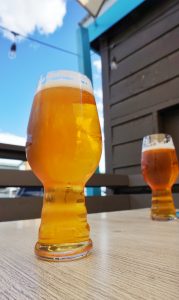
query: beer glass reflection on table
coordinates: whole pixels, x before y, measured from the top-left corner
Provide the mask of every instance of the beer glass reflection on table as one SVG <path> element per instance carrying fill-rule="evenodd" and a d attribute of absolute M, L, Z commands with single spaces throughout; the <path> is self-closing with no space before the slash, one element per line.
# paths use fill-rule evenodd
<path fill-rule="evenodd" d="M 171 136 L 167 134 L 153 134 L 144 137 L 142 147 L 142 158 L 141 163 L 142 173 L 145 181 L 149 185 L 152 190 L 152 197 L 151 218 L 154 220 L 171 220 L 176 219 L 176 211 L 173 200 L 172 193 L 171 189 L 177 178 L 179 169 L 178 164 L 177 157 L 173 141 Z"/>
<path fill-rule="evenodd" d="M 27 135 L 26 152 L 28 161 L 33 171 L 43 184 L 44 188 L 44 196 L 38 242 L 36 243 L 35 250 L 36 255 L 41 259 L 55 261 L 77 259 L 88 255 L 92 247 L 92 242 L 89 236 L 89 226 L 87 222 L 87 214 L 84 195 L 84 185 L 96 169 L 100 160 L 102 143 L 100 125 L 91 83 L 87 77 L 79 73 L 70 71 L 55 71 L 41 77 L 34 99 L 28 124 Z"/>

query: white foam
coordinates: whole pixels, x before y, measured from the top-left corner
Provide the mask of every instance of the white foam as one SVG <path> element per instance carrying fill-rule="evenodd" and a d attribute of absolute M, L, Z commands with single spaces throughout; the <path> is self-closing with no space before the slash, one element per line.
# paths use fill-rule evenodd
<path fill-rule="evenodd" d="M 158 133 L 156 134 L 152 134 L 143 138 L 142 151 L 143 152 L 149 150 L 166 149 L 175 149 L 172 138 L 169 134 L 162 133 Z"/>
<path fill-rule="evenodd" d="M 36 92 L 37 93 L 42 90 L 45 89 L 55 87 L 67 87 L 76 88 L 80 89 L 85 90 L 93 95 L 93 91 L 92 87 L 91 82 L 88 78 L 88 77 L 80 73 L 72 71 L 60 70 L 61 71 L 56 71 L 48 73 L 46 74 L 48 75 L 41 76 Z"/>
<path fill-rule="evenodd" d="M 158 144 L 150 146 L 146 146 L 145 148 L 142 148 L 142 152 L 149 151 L 147 150 L 152 150 L 167 149 L 175 149 L 174 145 L 172 141 L 171 140 L 168 144 L 164 144 L 162 145 L 158 143 Z"/>

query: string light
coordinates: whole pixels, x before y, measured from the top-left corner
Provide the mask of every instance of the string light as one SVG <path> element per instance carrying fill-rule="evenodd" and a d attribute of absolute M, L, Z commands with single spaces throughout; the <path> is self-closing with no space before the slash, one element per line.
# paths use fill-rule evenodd
<path fill-rule="evenodd" d="M 30 36 L 26 36 L 22 34 L 12 31 L 9 29 L 0 25 L 0 29 L 10 32 L 12 34 L 13 34 L 15 40 L 16 40 L 16 37 L 19 36 L 31 41 L 42 45 L 52 49 L 60 51 L 64 53 L 69 54 L 74 56 L 79 57 L 79 54 L 76 53 L 72 51 L 67 50 L 63 48 L 59 47 L 55 45 L 50 44 L 39 40 L 31 37 Z M 11 46 L 9 54 L 10 54 L 10 52 L 16 55 L 17 47 L 16 41 L 15 41 L 14 41 Z M 12 48 L 12 52 L 11 50 Z"/>
<path fill-rule="evenodd" d="M 17 33 L 12 31 L 11 33 L 13 34 L 13 40 L 14 40 L 11 46 L 9 51 L 8 56 L 10 59 L 15 59 L 16 57 L 17 46 L 16 43 L 16 37 L 19 35 Z"/>
<path fill-rule="evenodd" d="M 9 50 L 8 57 L 11 59 L 15 59 L 16 57 L 16 52 L 17 48 L 16 43 L 12 43 L 11 47 L 10 48 L 10 52 Z"/>

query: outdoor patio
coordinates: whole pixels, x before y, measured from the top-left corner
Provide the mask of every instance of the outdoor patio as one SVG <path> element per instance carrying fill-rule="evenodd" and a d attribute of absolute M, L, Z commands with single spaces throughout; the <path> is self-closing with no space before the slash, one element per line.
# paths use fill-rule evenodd
<path fill-rule="evenodd" d="M 85 199 L 92 239 L 94 244 L 92 254 L 85 259 L 70 262 L 50 263 L 39 260 L 35 257 L 33 248 L 36 241 L 43 203 L 43 185 L 30 168 L 0 168 L 0 231 L 1 240 L 0 261 L 1 265 L 0 300 L 52 299 L 77 300 L 93 299 L 97 300 L 110 299 L 173 300 L 178 298 L 179 282 L 178 266 L 179 262 L 178 224 L 179 194 L 179 176 L 171 189 L 177 211 L 177 220 L 163 222 L 151 220 L 151 189 L 144 181 L 141 170 L 142 137 L 156 133 L 165 132 L 173 137 L 176 153 L 179 159 L 179 68 L 179 2 L 175 0 L 156 1 L 152 0 L 116 1 L 99 1 L 98 5 L 93 1 L 77 1 L 87 9 L 88 15 L 81 20 L 77 30 L 78 52 L 65 51 L 75 57 L 79 64 L 79 71 L 87 76 L 95 86 L 91 62 L 94 52 L 101 56 L 104 124 L 100 123 L 103 133 L 103 146 L 105 150 L 105 173 L 99 173 L 99 167 L 86 184 L 87 191 Z M 0 140 L 0 158 L 22 162 L 23 167 L 27 162 L 25 146 L 9 144 Z M 14 40 L 11 45 L 11 52 L 18 52 L 16 38 L 20 35 L 13 31 L 5 29 L 0 25 L 1 29 L 14 35 Z"/>

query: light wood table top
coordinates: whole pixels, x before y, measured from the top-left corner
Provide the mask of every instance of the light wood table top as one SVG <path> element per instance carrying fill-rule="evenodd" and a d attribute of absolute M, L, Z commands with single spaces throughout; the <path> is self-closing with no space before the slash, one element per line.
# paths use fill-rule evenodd
<path fill-rule="evenodd" d="M 33 248 L 37 238 L 39 220 L 31 220 L 0 223 L 0 300 L 19 300 L 23 299 L 40 300 L 57 300 L 62 299 L 69 300 L 73 299 L 76 300 L 104 300 L 102 299 L 111 300 L 115 299 L 126 300 L 140 300 L 144 299 L 149 300 L 173 300 L 179 299 L 179 220 L 168 222 L 159 222 L 150 220 L 149 215 L 149 210 L 134 210 L 127 211 L 104 213 L 89 215 L 88 220 L 91 226 L 91 234 L 94 244 L 94 249 L 91 255 L 84 259 L 68 262 L 47 262 L 38 260 L 34 255 Z"/>

